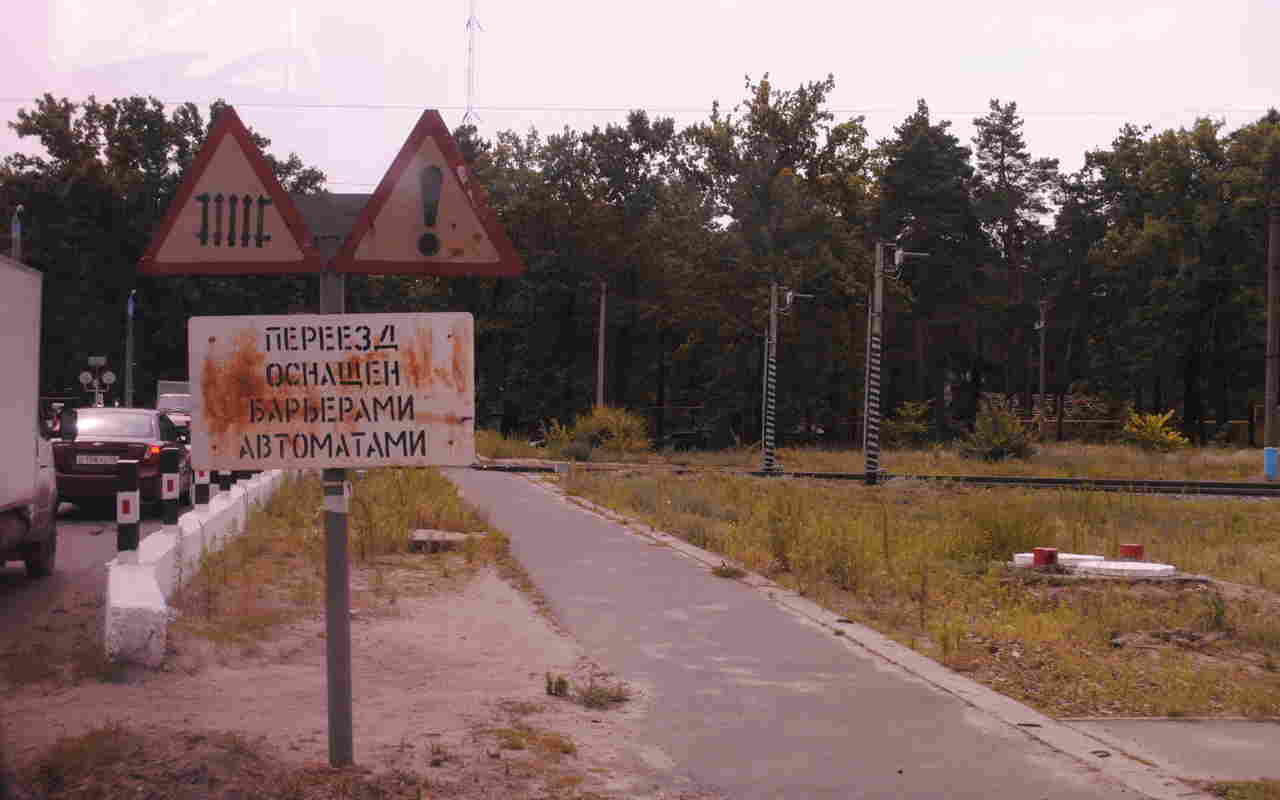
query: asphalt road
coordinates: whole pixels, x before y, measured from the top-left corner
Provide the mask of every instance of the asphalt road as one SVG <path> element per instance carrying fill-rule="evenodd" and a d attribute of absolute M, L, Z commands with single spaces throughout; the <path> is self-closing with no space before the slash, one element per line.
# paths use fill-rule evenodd
<path fill-rule="evenodd" d="M 777 607 L 764 593 L 741 581 L 719 579 L 666 547 L 576 507 L 521 477 L 459 469 L 445 471 L 469 502 L 484 510 L 493 524 L 509 533 L 514 554 L 549 600 L 558 621 L 594 656 L 626 678 L 639 693 L 637 751 L 672 788 L 713 789 L 737 800 L 887 798 L 1001 798 L 1069 800 L 1121 800 L 1136 794 L 942 689 Z"/>
<path fill-rule="evenodd" d="M 105 590 L 106 573 L 105 564 L 117 555 L 114 504 L 83 508 L 63 502 L 58 515 L 58 546 L 54 573 L 47 577 L 33 580 L 28 578 L 22 561 L 12 561 L 0 566 L 0 632 L 20 630 L 25 622 L 45 610 L 61 596 L 73 591 L 101 596 Z M 162 528 L 159 507 L 146 510 L 140 530 L 141 539 Z"/>

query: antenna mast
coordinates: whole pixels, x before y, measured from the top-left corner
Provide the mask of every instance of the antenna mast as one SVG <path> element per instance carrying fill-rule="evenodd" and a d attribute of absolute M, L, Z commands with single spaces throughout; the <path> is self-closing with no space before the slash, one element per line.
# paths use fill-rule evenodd
<path fill-rule="evenodd" d="M 474 106 L 476 83 L 476 70 L 475 59 L 476 31 L 484 31 L 476 15 L 476 0 L 470 0 L 470 13 L 465 25 L 468 35 L 466 87 L 466 110 L 462 119 L 462 125 L 473 124 L 481 119 Z"/>

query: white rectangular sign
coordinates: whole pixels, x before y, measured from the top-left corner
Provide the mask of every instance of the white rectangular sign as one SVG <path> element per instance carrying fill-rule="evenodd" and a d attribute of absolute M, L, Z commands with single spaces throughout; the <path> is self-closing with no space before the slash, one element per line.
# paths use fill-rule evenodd
<path fill-rule="evenodd" d="M 278 468 L 470 465 L 474 460 L 474 322 L 467 313 L 413 313 L 194 317 L 189 322 L 189 365 L 194 406 L 191 428 L 193 462 L 198 469 L 253 470 Z"/>

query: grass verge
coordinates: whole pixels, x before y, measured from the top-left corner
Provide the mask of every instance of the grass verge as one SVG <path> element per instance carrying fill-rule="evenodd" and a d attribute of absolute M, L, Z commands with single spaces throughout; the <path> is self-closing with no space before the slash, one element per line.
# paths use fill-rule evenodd
<path fill-rule="evenodd" d="M 577 471 L 564 477 L 565 490 L 649 523 L 768 576 L 844 616 L 862 622 L 1010 696 L 1055 716 L 1230 714 L 1277 717 L 1280 710 L 1280 530 L 1269 502 L 1073 492 L 995 490 L 903 483 L 876 488 L 718 475 L 602 475 Z M 1121 542 L 1144 542 L 1148 558 L 1234 583 L 1133 583 L 1021 574 L 1002 566 L 1014 554 L 1039 546 L 1116 556 Z"/>
<path fill-rule="evenodd" d="M 318 613 L 322 606 L 325 569 L 325 544 L 320 483 L 314 473 L 289 475 L 269 501 L 249 513 L 243 533 L 229 538 L 221 549 L 202 553 L 196 571 L 171 600 L 179 613 L 169 632 L 176 642 L 198 637 L 220 647 L 235 647 L 251 651 L 281 625 Z M 348 523 L 352 610 L 393 613 L 402 594 L 438 592 L 459 586 L 486 565 L 510 562 L 506 538 L 459 498 L 452 484 L 435 470 L 386 468 L 368 471 L 354 480 Z M 486 533 L 469 539 L 459 549 L 431 554 L 410 553 L 410 530 L 426 528 Z"/>
<path fill-rule="evenodd" d="M 249 742 L 235 733 L 147 730 L 135 729 L 113 721 L 80 735 L 61 739 L 18 776 L 17 787 L 32 797 L 54 797 L 66 800 L 105 800 L 109 798 L 146 797 L 155 800 L 183 800 L 194 797 L 216 800 L 256 797 L 278 800 L 307 800 L 323 798 L 366 798 L 382 800 L 422 800 L 430 784 L 424 777 L 402 771 L 374 775 L 361 770 L 336 770 L 320 766 L 297 767 L 277 759 L 266 741 Z"/>
<path fill-rule="evenodd" d="M 1207 784 L 1203 788 L 1213 795 L 1228 800 L 1280 800 L 1280 781 L 1272 780 L 1257 781 L 1225 782 Z"/>
<path fill-rule="evenodd" d="M 927 446 L 919 449 L 883 450 L 880 465 L 891 473 L 905 475 L 976 475 L 1252 482 L 1263 482 L 1261 450 L 1234 448 L 1189 448 L 1167 453 L 1150 452 L 1129 445 L 1046 442 L 1037 445 L 1037 453 L 1030 458 L 990 462 L 965 458 L 951 445 Z M 619 462 L 711 469 L 758 470 L 761 465 L 760 447 L 741 447 L 721 450 L 621 453 L 602 450 L 592 453 L 592 462 Z M 778 449 L 778 460 L 786 471 L 861 473 L 866 467 L 861 449 L 825 447 L 786 447 Z M 549 458 L 546 449 L 529 448 L 533 451 L 488 456 L 494 458 Z M 485 455 L 504 451 L 491 447 Z"/>

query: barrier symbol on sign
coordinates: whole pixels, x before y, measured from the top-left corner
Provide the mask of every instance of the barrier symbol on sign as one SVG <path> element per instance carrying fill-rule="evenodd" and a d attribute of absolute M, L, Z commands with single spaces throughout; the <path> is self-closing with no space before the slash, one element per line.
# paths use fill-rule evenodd
<path fill-rule="evenodd" d="M 225 196 L 220 192 L 213 195 L 206 192 L 194 197 L 201 207 L 201 227 L 196 236 L 202 246 L 207 246 L 211 237 L 214 246 L 219 248 L 223 243 L 223 219 L 227 222 L 225 243 L 228 248 L 236 247 L 237 237 L 237 210 L 239 205 L 243 208 L 239 247 L 248 248 L 251 238 L 259 249 L 271 241 L 271 235 L 264 232 L 266 207 L 273 205 L 273 201 L 264 195 L 257 196 L 256 234 L 250 233 L 254 196 L 245 193 L 242 199 L 236 193 Z M 211 236 L 209 228 L 211 201 L 214 207 L 213 219 L 214 229 Z M 224 199 L 228 210 L 224 217 Z"/>
<path fill-rule="evenodd" d="M 121 510 L 122 516 L 128 517 L 131 513 L 131 507 L 129 499 L 121 499 Z"/>

